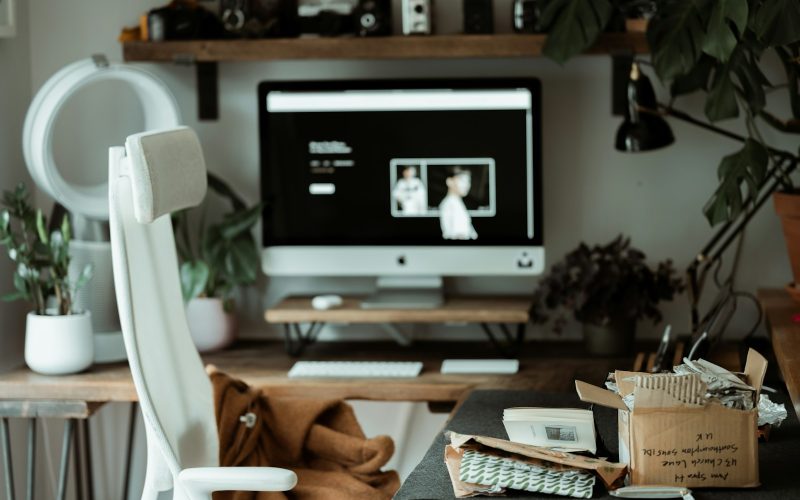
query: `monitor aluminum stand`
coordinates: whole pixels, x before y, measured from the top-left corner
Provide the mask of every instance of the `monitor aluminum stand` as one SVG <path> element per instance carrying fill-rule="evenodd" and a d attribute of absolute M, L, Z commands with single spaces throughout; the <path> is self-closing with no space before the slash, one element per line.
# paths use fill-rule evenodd
<path fill-rule="evenodd" d="M 434 309 L 440 307 L 444 304 L 443 281 L 442 277 L 406 276 L 400 277 L 395 276 L 391 277 L 378 277 L 376 281 L 377 291 L 362 301 L 361 305 L 362 309 Z"/>

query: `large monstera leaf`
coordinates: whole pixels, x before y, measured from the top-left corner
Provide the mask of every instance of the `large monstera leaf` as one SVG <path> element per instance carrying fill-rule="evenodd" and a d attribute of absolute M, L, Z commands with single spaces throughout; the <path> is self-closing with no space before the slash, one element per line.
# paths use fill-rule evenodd
<path fill-rule="evenodd" d="M 769 159 L 767 151 L 763 145 L 748 138 L 741 150 L 722 159 L 718 168 L 719 185 L 715 192 L 704 208 L 704 213 L 709 222 L 713 226 L 719 223 L 735 219 L 741 212 L 747 200 L 754 200 L 765 178 Z M 747 199 L 743 195 L 743 188 L 747 194 Z"/>
<path fill-rule="evenodd" d="M 542 14 L 542 24 L 548 27 L 548 35 L 543 48 L 543 53 L 552 60 L 562 64 L 572 57 L 578 55 L 591 46 L 610 20 L 613 10 L 611 3 L 607 0 L 551 0 L 546 6 Z"/>
<path fill-rule="evenodd" d="M 796 0 L 763 0 L 756 11 L 755 16 L 751 24 L 757 36 L 769 46 L 788 45 L 800 40 L 800 3 Z M 747 3 L 744 0 L 740 3 Z"/>
<path fill-rule="evenodd" d="M 647 33 L 648 41 L 652 51 L 652 61 L 659 78 L 665 82 L 671 82 L 678 76 L 690 73 L 702 54 L 705 41 L 705 30 L 709 20 L 713 3 L 709 0 L 673 0 L 664 4 L 656 16 L 650 21 Z"/>
<path fill-rule="evenodd" d="M 748 2 L 743 0 L 716 0 L 713 4 L 702 47 L 703 52 L 725 63 L 730 57 L 739 41 L 739 37 L 743 34 L 747 26 L 748 12 Z"/>

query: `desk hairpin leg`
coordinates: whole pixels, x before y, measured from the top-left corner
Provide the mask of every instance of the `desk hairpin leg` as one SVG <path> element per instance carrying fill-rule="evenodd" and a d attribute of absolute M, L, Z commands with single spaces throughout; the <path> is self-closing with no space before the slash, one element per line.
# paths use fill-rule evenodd
<path fill-rule="evenodd" d="M 36 430 L 37 418 L 28 418 L 28 436 L 27 473 L 27 487 L 26 500 L 33 500 L 35 497 L 34 491 L 35 483 L 36 447 Z"/>
<path fill-rule="evenodd" d="M 57 498 L 59 500 L 64 500 L 66 497 L 67 474 L 68 472 L 70 449 L 72 442 L 75 425 L 75 419 L 67 419 L 64 424 L 64 429 L 60 467 Z M 81 498 L 79 494 L 78 498 Z"/>
<path fill-rule="evenodd" d="M 7 498 L 11 499 L 15 498 L 14 484 L 13 467 L 11 458 L 10 439 L 8 427 L 8 419 L 5 417 L 0 417 L 0 444 L 2 447 L 4 465 L 6 493 Z"/>
<path fill-rule="evenodd" d="M 294 323 L 284 323 L 284 340 L 286 352 L 293 357 L 297 357 L 302 354 L 306 347 L 314 343 L 325 324 L 324 322 L 312 322 L 305 331 L 300 324 Z"/>
<path fill-rule="evenodd" d="M 130 408 L 129 426 L 128 431 L 126 454 L 124 477 L 123 483 L 122 498 L 123 500 L 127 500 L 129 496 L 130 474 L 132 459 L 132 454 L 134 442 L 136 425 L 138 410 L 138 402 L 132 402 Z"/>
<path fill-rule="evenodd" d="M 82 468 L 85 472 L 86 478 L 86 498 L 89 500 L 94 500 L 94 484 L 93 479 L 91 443 L 90 430 L 90 423 L 88 418 L 80 420 L 82 442 L 81 445 L 83 458 L 84 460 Z"/>
<path fill-rule="evenodd" d="M 83 499 L 84 497 L 84 490 L 82 464 L 82 450 L 81 450 L 83 442 L 82 438 L 83 430 L 81 426 L 77 422 L 73 421 L 73 441 L 72 445 L 73 455 L 74 469 L 76 498 Z"/>
<path fill-rule="evenodd" d="M 503 337 L 499 338 L 492 329 L 490 323 L 480 323 L 480 325 L 495 348 L 503 357 L 510 358 L 514 358 L 519 356 L 522 347 L 524 343 L 526 328 L 526 323 L 521 323 L 517 324 L 517 329 L 516 334 L 512 334 L 509 326 L 503 323 L 496 324 Z"/>

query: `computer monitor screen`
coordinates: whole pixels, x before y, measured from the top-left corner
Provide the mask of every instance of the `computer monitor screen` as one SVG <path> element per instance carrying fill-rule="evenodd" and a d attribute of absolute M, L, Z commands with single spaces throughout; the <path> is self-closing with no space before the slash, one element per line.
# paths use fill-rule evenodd
<path fill-rule="evenodd" d="M 493 80 L 352 82 L 263 82 L 259 87 L 262 195 L 266 202 L 263 227 L 263 244 L 266 249 L 285 247 L 371 247 L 373 252 L 388 248 L 416 247 L 457 249 L 487 247 L 541 247 L 543 240 L 541 219 L 540 84 L 534 78 Z"/>

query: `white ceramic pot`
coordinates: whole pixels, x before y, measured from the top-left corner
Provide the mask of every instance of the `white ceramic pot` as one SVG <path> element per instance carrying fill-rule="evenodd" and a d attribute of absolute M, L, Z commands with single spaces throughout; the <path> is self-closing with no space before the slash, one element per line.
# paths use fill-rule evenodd
<path fill-rule="evenodd" d="M 237 325 L 235 315 L 225 312 L 223 301 L 218 298 L 194 298 L 189 301 L 186 308 L 186 314 L 191 336 L 199 352 L 207 352 L 221 349 L 231 344 L 235 337 Z"/>
<path fill-rule="evenodd" d="M 31 312 L 27 314 L 25 348 L 25 361 L 29 368 L 36 372 L 47 375 L 63 375 L 81 372 L 92 365 L 94 354 L 94 341 L 90 312 L 68 315 L 39 315 Z"/>

